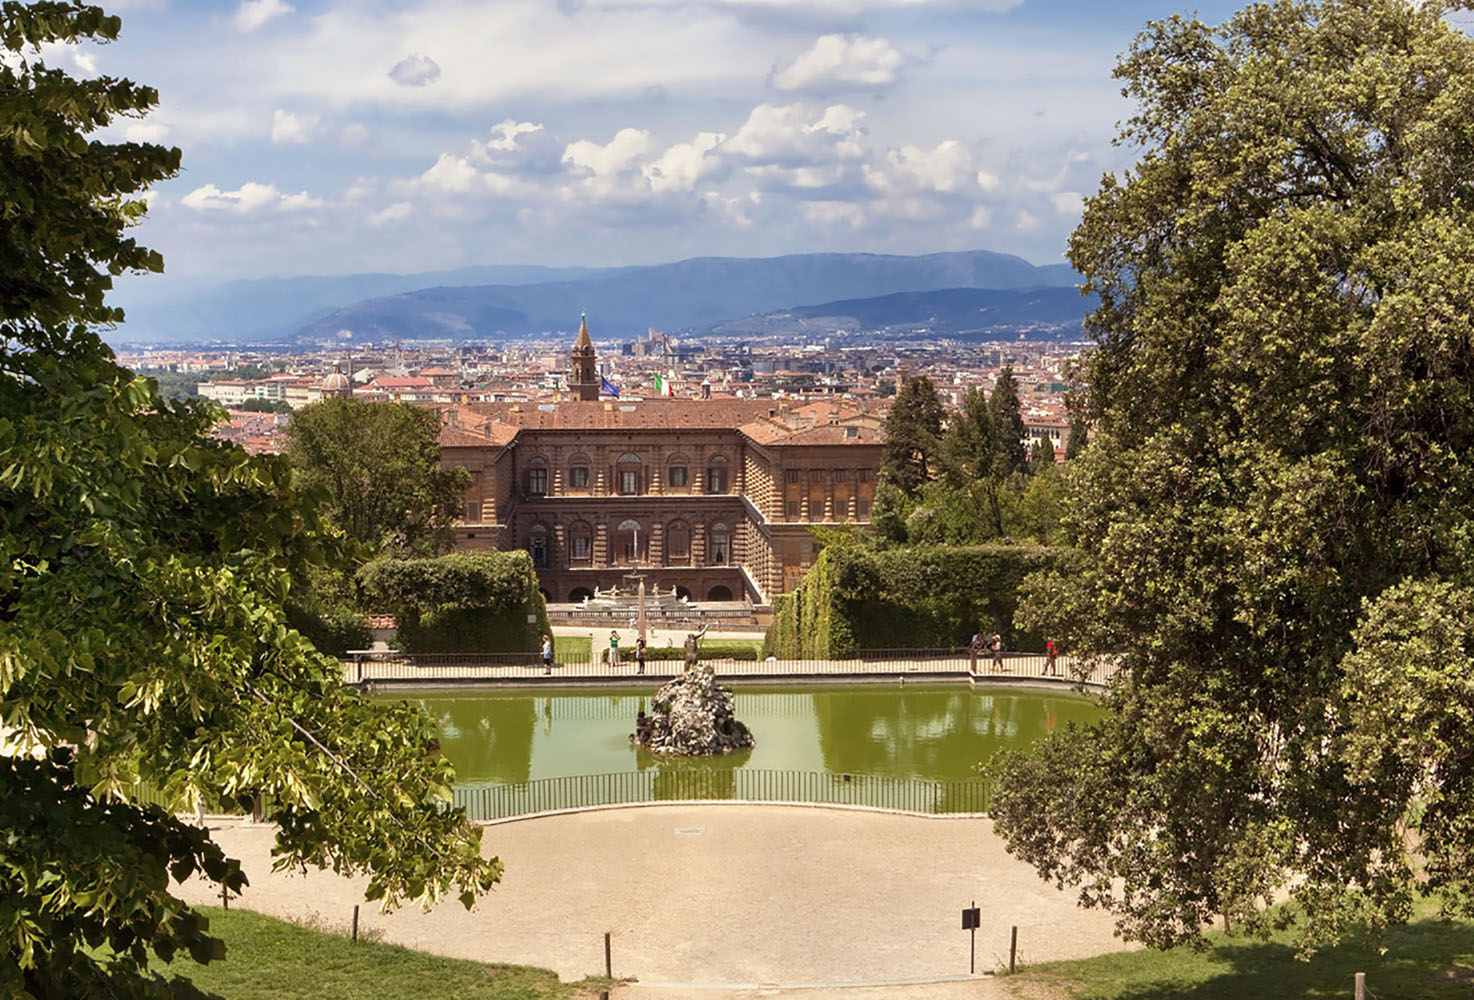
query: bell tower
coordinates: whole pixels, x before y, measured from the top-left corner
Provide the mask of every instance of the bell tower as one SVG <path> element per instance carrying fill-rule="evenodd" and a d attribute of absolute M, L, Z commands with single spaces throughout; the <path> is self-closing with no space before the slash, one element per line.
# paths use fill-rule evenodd
<path fill-rule="evenodd" d="M 571 366 L 568 383 L 570 390 L 579 401 L 597 401 L 600 393 L 600 380 L 595 367 L 595 352 L 587 329 L 586 315 L 581 315 L 581 322 L 576 341 L 571 353 Z"/>

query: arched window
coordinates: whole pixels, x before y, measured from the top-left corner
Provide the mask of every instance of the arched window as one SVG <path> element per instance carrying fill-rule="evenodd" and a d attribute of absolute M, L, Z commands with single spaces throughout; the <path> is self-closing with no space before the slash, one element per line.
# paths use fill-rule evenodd
<path fill-rule="evenodd" d="M 590 489 L 590 462 L 587 456 L 579 454 L 569 459 L 568 476 L 568 488 L 573 491 L 586 492 Z"/>
<path fill-rule="evenodd" d="M 546 568 L 550 565 L 548 549 L 548 532 L 546 526 L 542 524 L 537 524 L 532 528 L 529 538 L 528 548 L 532 558 L 535 568 Z"/>
<path fill-rule="evenodd" d="M 592 559 L 592 530 L 589 524 L 582 522 L 576 522 L 569 529 L 568 537 L 569 553 L 569 561 L 574 564 L 588 565 Z"/>
<path fill-rule="evenodd" d="M 689 485 L 689 459 L 684 455 L 678 454 L 668 458 L 667 465 L 666 482 L 668 487 L 674 490 L 686 490 Z"/>
<path fill-rule="evenodd" d="M 689 524 L 683 521 L 675 521 L 667 525 L 665 535 L 665 560 L 668 565 L 689 565 L 691 558 L 691 529 Z"/>
<path fill-rule="evenodd" d="M 530 460 L 524 471 L 524 493 L 528 496 L 533 497 L 546 495 L 548 491 L 548 467 L 546 461 L 540 457 L 536 457 Z"/>
<path fill-rule="evenodd" d="M 711 525 L 708 551 L 709 555 L 708 561 L 709 565 L 727 565 L 730 560 L 730 531 L 726 523 L 718 522 Z"/>
<path fill-rule="evenodd" d="M 619 456 L 616 468 L 616 476 L 617 492 L 621 495 L 636 495 L 641 492 L 642 464 L 638 456 L 631 453 L 627 453 Z"/>
<path fill-rule="evenodd" d="M 710 588 L 707 597 L 707 601 L 718 602 L 729 602 L 733 600 L 733 595 L 730 589 L 723 585 L 718 585 Z"/>
<path fill-rule="evenodd" d="M 723 456 L 717 455 L 710 458 L 706 474 L 707 481 L 706 492 L 714 494 L 726 493 L 728 478 L 727 459 Z"/>
<path fill-rule="evenodd" d="M 639 521 L 632 519 L 626 519 L 618 524 L 614 534 L 614 540 L 616 560 L 619 564 L 626 565 L 640 561 L 643 557 L 647 546 L 647 534 L 643 529 Z"/>

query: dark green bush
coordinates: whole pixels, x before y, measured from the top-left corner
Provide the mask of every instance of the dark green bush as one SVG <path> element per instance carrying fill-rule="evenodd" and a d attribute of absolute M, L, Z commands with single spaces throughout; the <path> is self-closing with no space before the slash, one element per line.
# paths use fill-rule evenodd
<path fill-rule="evenodd" d="M 974 632 L 1001 633 L 1011 649 L 1042 647 L 1042 638 L 1015 629 L 1013 618 L 1023 577 L 1074 557 L 1069 549 L 988 545 L 962 547 L 915 547 L 877 551 L 856 546 L 826 548 L 795 591 L 778 599 L 762 652 L 785 658 L 844 658 L 868 649 L 946 647 L 964 644 Z"/>
<path fill-rule="evenodd" d="M 529 553 L 517 551 L 452 555 L 421 559 L 379 559 L 359 570 L 358 581 L 375 606 L 394 613 L 398 619 L 397 645 L 407 652 L 463 652 L 538 651 L 542 634 L 552 633 Z"/>

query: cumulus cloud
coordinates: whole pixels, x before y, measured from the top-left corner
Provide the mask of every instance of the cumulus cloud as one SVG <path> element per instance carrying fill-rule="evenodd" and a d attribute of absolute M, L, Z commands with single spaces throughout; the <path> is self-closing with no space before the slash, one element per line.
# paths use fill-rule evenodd
<path fill-rule="evenodd" d="M 317 116 L 293 114 L 282 109 L 275 109 L 273 116 L 273 121 L 270 136 L 272 142 L 279 144 L 299 144 L 309 142 L 313 136 L 318 123 Z"/>
<path fill-rule="evenodd" d="M 169 126 L 161 122 L 153 121 L 135 121 L 128 124 L 123 130 L 124 137 L 127 141 L 141 143 L 162 143 L 169 134 Z"/>
<path fill-rule="evenodd" d="M 485 141 L 473 140 L 468 159 L 482 169 L 515 173 L 546 173 L 558 170 L 565 150 L 563 144 L 547 131 L 541 123 L 521 122 L 509 118 L 491 127 L 491 138 Z"/>
<path fill-rule="evenodd" d="M 247 182 L 234 191 L 223 190 L 213 184 L 207 184 L 192 191 L 180 200 L 182 205 L 196 211 L 215 212 L 227 212 L 244 215 L 268 211 L 294 211 L 318 207 L 323 203 L 304 192 L 296 194 L 283 194 L 274 185 Z"/>
<path fill-rule="evenodd" d="M 248 32 L 253 31 L 279 16 L 291 12 L 294 8 L 283 0 L 242 0 L 233 17 L 234 24 L 238 29 Z"/>
<path fill-rule="evenodd" d="M 766 103 L 753 109 L 742 126 L 723 146 L 725 152 L 753 163 L 798 166 L 832 162 L 836 159 L 856 160 L 864 154 L 860 139 L 867 132 L 863 126 L 864 112 L 839 104 L 830 106 L 816 117 L 813 108 L 803 104 L 781 105 Z"/>
<path fill-rule="evenodd" d="M 353 147 L 366 145 L 373 139 L 373 132 L 369 127 L 361 123 L 352 122 L 343 126 L 339 133 L 339 140 L 343 145 Z"/>
<path fill-rule="evenodd" d="M 770 83 L 778 91 L 835 94 L 857 90 L 880 90 L 892 87 L 897 83 L 906 60 L 901 51 L 886 38 L 830 34 L 819 37 L 813 46 L 771 76 Z"/>
<path fill-rule="evenodd" d="M 391 204 L 380 211 L 368 216 L 366 220 L 369 225 L 378 228 L 406 220 L 413 214 L 413 205 L 405 200 Z"/>
<path fill-rule="evenodd" d="M 912 145 L 889 150 L 883 163 L 866 169 L 866 180 L 873 189 L 882 194 L 910 194 L 920 192 L 947 194 L 963 193 L 977 182 L 971 153 L 956 140 L 945 140 L 929 151 Z"/>
<path fill-rule="evenodd" d="M 413 53 L 401 60 L 392 67 L 388 75 L 394 82 L 403 86 L 423 87 L 437 80 L 441 75 L 441 68 L 432 58 L 417 53 Z"/>
<path fill-rule="evenodd" d="M 856 230 L 865 224 L 865 214 L 859 206 L 850 202 L 834 201 L 811 201 L 801 203 L 800 209 L 803 216 L 808 222 L 825 226 L 847 225 Z"/>
<path fill-rule="evenodd" d="M 673 145 L 642 170 L 653 190 L 692 191 L 703 178 L 720 171 L 723 166 L 721 158 L 714 153 L 727 136 L 713 132 L 701 132 L 692 142 Z"/>

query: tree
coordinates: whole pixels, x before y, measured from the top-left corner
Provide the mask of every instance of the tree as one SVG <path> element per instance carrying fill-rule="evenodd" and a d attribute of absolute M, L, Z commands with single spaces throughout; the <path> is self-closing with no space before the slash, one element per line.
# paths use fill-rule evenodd
<path fill-rule="evenodd" d="M 1074 460 L 1087 445 L 1089 431 L 1088 424 L 1077 414 L 1071 410 L 1065 450 L 1065 457 L 1067 461 Z"/>
<path fill-rule="evenodd" d="M 399 554 L 426 556 L 445 550 L 453 539 L 453 525 L 470 479 L 464 468 L 443 469 L 439 457 L 439 417 L 435 411 L 403 404 L 365 403 L 348 399 L 329 399 L 297 411 L 288 428 L 288 458 L 300 470 L 307 486 L 324 489 L 330 498 L 326 514 L 352 538 L 375 550 L 386 548 Z"/>
<path fill-rule="evenodd" d="M 943 407 L 930 380 L 922 376 L 913 376 L 906 380 L 891 406 L 886 423 L 886 438 L 882 455 L 882 472 L 905 496 L 915 498 L 921 486 L 933 476 L 944 415 Z"/>
<path fill-rule="evenodd" d="M 989 401 L 994 436 L 995 454 L 993 476 L 1000 480 L 1006 480 L 1009 476 L 1025 473 L 1028 468 L 1028 455 L 1024 441 L 1026 432 L 1022 417 L 1016 379 L 1010 366 L 1004 366 Z"/>
<path fill-rule="evenodd" d="M 1474 914 L 1474 689 L 1474 467 L 1474 287 L 1467 264 L 1474 241 L 1474 43 L 1443 20 L 1452 3 L 1393 0 L 1281 0 L 1248 8 L 1218 28 L 1178 17 L 1150 24 L 1116 68 L 1137 108 L 1121 135 L 1142 152 L 1130 175 L 1104 178 L 1071 241 L 1069 257 L 1102 302 L 1091 318 L 1082 412 L 1097 436 L 1070 467 L 1070 521 L 1084 558 L 1079 569 L 1032 579 L 1024 618 L 1083 655 L 1120 657 L 1106 721 L 1003 759 L 994 815 L 1011 848 L 1052 881 L 1080 886 L 1084 903 L 1112 908 L 1124 934 L 1160 946 L 1196 937 L 1211 918 L 1256 934 L 1268 928 L 1267 902 L 1287 895 L 1307 948 L 1331 940 L 1351 921 L 1378 928 L 1407 918 L 1418 890 L 1438 894 L 1449 914 Z"/>
<path fill-rule="evenodd" d="M 457 894 L 467 906 L 498 879 L 500 863 L 480 855 L 480 832 L 446 804 L 453 771 L 434 748 L 435 727 L 417 710 L 369 702 L 342 684 L 340 667 L 284 625 L 281 602 L 308 569 L 342 553 L 283 459 L 254 458 L 206 435 L 219 410 L 160 397 L 156 385 L 118 368 L 95 329 L 123 318 L 104 302 L 113 274 L 161 270 L 162 260 L 125 234 L 144 209 L 139 193 L 178 170 L 179 151 L 91 136 L 117 116 L 140 116 L 157 101 L 152 89 L 112 78 L 77 80 L 44 64 L 41 45 L 117 37 L 120 20 L 78 3 L 0 4 L 0 261 L 0 665 L 0 900 L 0 994 L 10 996 L 190 997 L 198 992 L 149 968 L 151 960 L 218 958 L 223 947 L 168 887 L 198 871 L 233 890 L 245 879 L 207 834 L 136 798 L 140 780 L 174 804 L 241 803 L 261 794 L 278 829 L 276 863 L 369 874 L 369 896 L 388 906 Z"/>
<path fill-rule="evenodd" d="M 1031 475 L 1039 475 L 1043 470 L 1053 469 L 1056 462 L 1055 451 L 1052 441 L 1049 437 L 1045 436 L 1039 439 L 1029 451 L 1028 468 Z"/>

